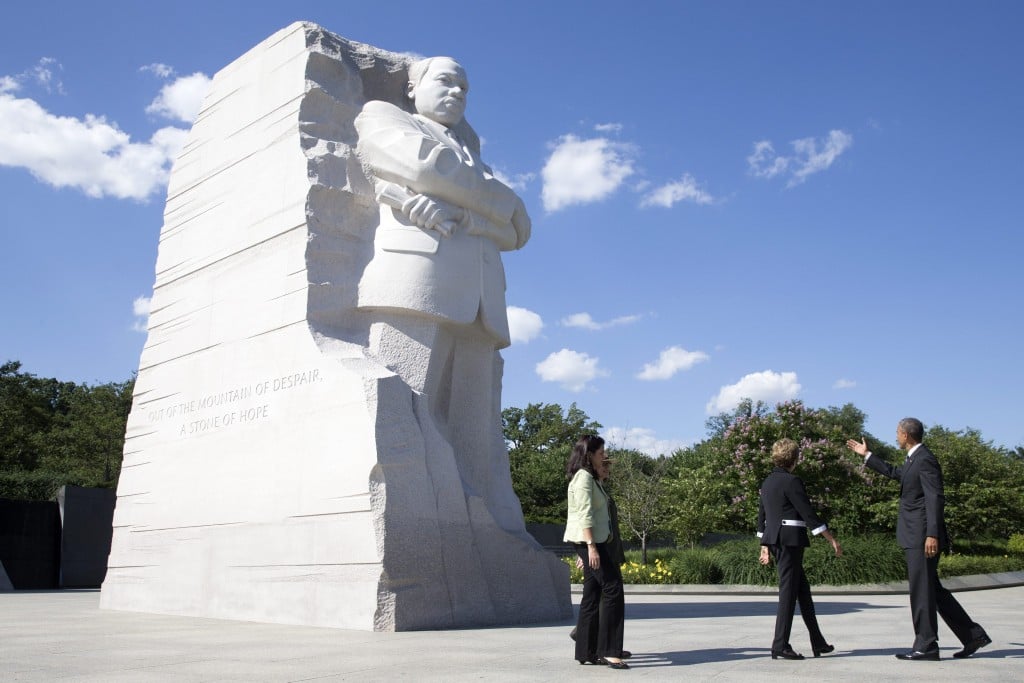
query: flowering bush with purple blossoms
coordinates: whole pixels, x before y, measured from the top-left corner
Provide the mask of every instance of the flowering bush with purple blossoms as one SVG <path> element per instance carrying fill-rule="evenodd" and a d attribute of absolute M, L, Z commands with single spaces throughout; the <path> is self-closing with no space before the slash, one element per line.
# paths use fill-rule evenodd
<path fill-rule="evenodd" d="M 708 443 L 710 473 L 724 494 L 724 531 L 753 530 L 757 517 L 760 485 L 772 469 L 771 448 L 778 439 L 791 438 L 800 443 L 800 459 L 794 471 L 803 481 L 816 511 L 832 528 L 844 533 L 892 529 L 895 519 L 888 514 L 894 491 L 875 474 L 864 467 L 861 459 L 845 446 L 846 439 L 863 434 L 864 415 L 850 404 L 841 408 L 811 409 L 798 400 L 780 403 L 771 411 L 765 404 L 746 401 L 730 416 L 721 416 L 709 424 L 713 427 L 717 421 L 718 433 L 713 433 Z M 892 451 L 880 443 L 871 447 L 888 455 Z"/>

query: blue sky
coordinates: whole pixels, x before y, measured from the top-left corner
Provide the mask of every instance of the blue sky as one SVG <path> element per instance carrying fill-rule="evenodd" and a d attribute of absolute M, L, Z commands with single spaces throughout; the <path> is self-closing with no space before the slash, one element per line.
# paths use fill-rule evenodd
<path fill-rule="evenodd" d="M 1024 89 L 1024 4 L 1016 2 L 647 2 L 631 5 L 606 2 L 202 2 L 17 3 L 3 10 L 0 34 L 0 227 L 5 258 L 0 273 L 0 360 L 16 359 L 33 374 L 90 383 L 126 380 L 137 366 L 153 279 L 167 174 L 210 76 L 271 34 L 297 20 L 311 20 L 347 38 L 394 51 L 452 55 L 466 67 L 471 84 L 467 117 L 482 136 L 484 159 L 519 190 L 533 219 L 533 238 L 522 251 L 505 254 L 515 344 L 505 351 L 504 405 L 577 402 L 617 445 L 660 453 L 703 438 L 705 419 L 747 395 L 770 403 L 796 397 L 815 407 L 853 403 L 868 414 L 868 430 L 892 442 L 896 420 L 909 414 L 954 429 L 975 428 L 998 445 L 1024 445 L 1021 276 Z"/>

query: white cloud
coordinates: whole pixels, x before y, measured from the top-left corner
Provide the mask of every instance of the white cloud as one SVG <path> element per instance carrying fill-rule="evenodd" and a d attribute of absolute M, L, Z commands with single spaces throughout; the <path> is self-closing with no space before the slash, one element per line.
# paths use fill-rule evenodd
<path fill-rule="evenodd" d="M 493 176 L 512 189 L 519 191 L 525 190 L 529 182 L 535 179 L 536 174 L 532 173 L 526 173 L 516 174 L 509 176 L 498 169 L 493 169 Z"/>
<path fill-rule="evenodd" d="M 636 375 L 636 379 L 647 380 L 667 380 L 680 371 L 687 370 L 699 363 L 709 360 L 709 355 L 701 351 L 688 351 L 678 346 L 673 346 L 662 350 L 657 361 L 645 364 L 642 370 Z"/>
<path fill-rule="evenodd" d="M 142 66 L 139 70 L 143 72 L 150 72 L 161 78 L 168 78 L 175 74 L 173 67 L 160 63 L 153 63 L 148 65 Z"/>
<path fill-rule="evenodd" d="M 634 173 L 632 157 L 633 147 L 622 143 L 617 143 L 602 137 L 584 140 L 567 134 L 551 145 L 552 151 L 542 170 L 542 199 L 546 211 L 556 211 L 573 205 L 595 202 L 603 199 L 618 189 L 625 179 Z"/>
<path fill-rule="evenodd" d="M 541 316 L 534 312 L 524 308 L 513 306 L 507 306 L 507 313 L 511 339 L 512 343 L 526 343 L 537 337 L 543 328 L 543 322 Z"/>
<path fill-rule="evenodd" d="M 622 131 L 623 125 L 619 123 L 607 123 L 603 124 L 596 124 L 593 129 L 598 132 L 605 133 L 617 133 Z"/>
<path fill-rule="evenodd" d="M 749 169 L 751 174 L 757 177 L 771 178 L 785 171 L 789 160 L 785 157 L 777 156 L 770 141 L 763 140 L 754 143 L 754 151 L 747 159 Z"/>
<path fill-rule="evenodd" d="M 801 389 L 796 372 L 787 372 L 777 373 L 770 370 L 748 374 L 734 384 L 721 387 L 720 392 L 707 403 L 706 410 L 708 414 L 715 414 L 732 410 L 745 398 L 768 403 L 776 403 L 796 398 Z"/>
<path fill-rule="evenodd" d="M 714 197 L 709 193 L 699 187 L 694 177 L 686 173 L 680 180 L 657 188 L 646 195 L 641 202 L 640 206 L 644 208 L 654 206 L 669 208 L 681 201 L 689 201 L 701 205 L 706 205 L 714 202 Z"/>
<path fill-rule="evenodd" d="M 631 315 L 623 316 L 604 322 L 595 322 L 589 313 L 584 312 L 570 315 L 564 318 L 560 321 L 561 325 L 568 327 L 574 327 L 597 331 L 620 325 L 630 324 L 641 319 L 642 315 Z"/>
<path fill-rule="evenodd" d="M 36 65 L 15 76 L 0 76 L 0 93 L 19 91 L 25 82 L 30 82 L 40 87 L 48 93 L 64 94 L 63 84 L 54 72 L 63 70 L 62 66 L 56 59 L 49 57 L 42 57 Z"/>
<path fill-rule="evenodd" d="M 140 296 L 133 301 L 133 314 L 136 319 L 133 325 L 133 329 L 140 332 L 146 332 L 148 328 L 148 324 L 151 305 L 151 298 Z"/>
<path fill-rule="evenodd" d="M 103 117 L 88 114 L 82 119 L 51 114 L 32 99 L 15 97 L 10 92 L 9 78 L 0 94 L 0 130 L 6 131 L 0 138 L 0 165 L 25 168 L 40 180 L 55 187 L 74 187 L 92 197 L 110 196 L 143 200 L 166 183 L 171 163 L 183 144 L 186 131 L 174 127 L 157 130 L 148 142 L 132 142 L 129 135 Z"/>
<path fill-rule="evenodd" d="M 831 130 L 826 138 L 819 141 L 812 137 L 795 140 L 790 143 L 795 153 L 789 157 L 777 155 L 770 141 L 764 140 L 754 143 L 753 153 L 747 157 L 749 172 L 756 177 L 771 178 L 787 172 L 791 173 L 786 187 L 793 187 L 804 182 L 809 176 L 827 169 L 853 144 L 853 136 L 841 130 Z"/>
<path fill-rule="evenodd" d="M 55 75 L 54 70 L 63 70 L 62 66 L 56 59 L 44 56 L 36 66 L 29 70 L 26 75 L 30 77 L 40 86 L 50 93 L 55 92 L 62 94 L 64 93 L 63 82 Z"/>
<path fill-rule="evenodd" d="M 687 442 L 676 439 L 658 439 L 654 431 L 650 429 L 636 427 L 632 428 L 611 427 L 602 431 L 601 435 L 609 445 L 617 449 L 626 449 L 639 451 L 654 457 L 669 455 L 677 450 L 688 446 Z"/>
<path fill-rule="evenodd" d="M 599 359 L 586 354 L 562 348 L 564 349 L 550 354 L 547 358 L 536 365 L 535 371 L 543 381 L 559 383 L 565 390 L 572 392 L 579 392 L 586 388 L 587 384 L 598 377 L 608 376 L 608 373 L 599 367 Z"/>
<path fill-rule="evenodd" d="M 159 94 L 146 109 L 147 113 L 160 115 L 166 118 L 187 123 L 192 123 L 199 112 L 204 97 L 212 80 L 200 71 L 191 75 L 180 77 L 163 86 Z"/>
<path fill-rule="evenodd" d="M 187 131 L 174 127 L 160 128 L 146 142 L 132 141 L 129 135 L 105 117 L 87 114 L 82 118 L 53 115 L 33 99 L 16 97 L 13 93 L 20 90 L 22 82 L 30 79 L 50 91 L 64 91 L 55 73 L 61 66 L 51 58 L 43 58 L 37 66 L 16 77 L 0 76 L 0 128 L 6 132 L 0 139 L 0 165 L 24 168 L 41 181 L 58 188 L 73 187 L 92 197 L 111 197 L 143 200 L 166 184 L 171 164 L 183 145 Z M 182 120 L 191 120 L 198 108 L 197 91 L 204 91 L 210 80 L 201 74 L 194 74 L 166 85 L 149 109 Z M 144 68 L 162 76 L 173 72 L 167 65 L 152 65 Z"/>
<path fill-rule="evenodd" d="M 833 389 L 844 389 L 853 388 L 857 386 L 856 381 L 851 380 L 844 378 L 840 378 L 833 384 Z"/>
<path fill-rule="evenodd" d="M 804 182 L 809 175 L 828 169 L 839 156 L 852 145 L 853 140 L 852 135 L 840 130 L 832 130 L 822 144 L 819 151 L 818 142 L 813 138 L 806 138 L 798 140 L 792 142 L 797 158 L 798 166 L 787 185 L 791 187 Z"/>

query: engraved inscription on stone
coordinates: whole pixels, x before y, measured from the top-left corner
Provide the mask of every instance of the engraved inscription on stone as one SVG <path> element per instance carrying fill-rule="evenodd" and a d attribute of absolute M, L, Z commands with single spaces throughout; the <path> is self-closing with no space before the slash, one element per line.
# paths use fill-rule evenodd
<path fill-rule="evenodd" d="M 252 382 L 231 389 L 203 392 L 200 398 L 169 398 L 140 406 L 151 425 L 161 427 L 169 422 L 178 437 L 190 436 L 225 427 L 246 425 L 271 416 L 271 406 L 276 394 L 321 381 L 320 370 L 315 368 L 290 374 Z"/>

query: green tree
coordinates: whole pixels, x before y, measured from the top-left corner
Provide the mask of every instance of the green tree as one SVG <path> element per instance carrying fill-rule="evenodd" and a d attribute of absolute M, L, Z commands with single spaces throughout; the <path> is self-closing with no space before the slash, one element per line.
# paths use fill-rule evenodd
<path fill-rule="evenodd" d="M 729 511 L 731 506 L 732 492 L 724 479 L 718 476 L 714 466 L 709 464 L 699 464 L 691 462 L 679 467 L 672 476 L 666 477 L 665 482 L 666 519 L 665 528 L 674 537 L 676 545 L 694 547 L 707 533 L 729 529 Z M 695 454 L 699 449 L 691 449 L 686 454 Z"/>
<path fill-rule="evenodd" d="M 0 497 L 35 500 L 49 500 L 62 484 L 115 487 L 120 467 L 126 422 L 131 403 L 134 380 L 91 387 L 52 379 L 43 379 L 21 371 L 18 361 L 9 361 L 0 366 Z"/>
<path fill-rule="evenodd" d="M 68 411 L 55 418 L 50 428 L 49 445 L 41 463 L 41 469 L 63 473 L 67 483 L 92 487 L 115 487 L 120 470 L 127 418 L 130 411 L 134 384 L 133 379 L 119 383 L 109 383 L 92 387 L 82 385 L 75 387 L 68 397 Z"/>
<path fill-rule="evenodd" d="M 668 515 L 665 498 L 666 490 L 664 475 L 669 461 L 665 458 L 655 459 L 639 451 L 624 449 L 615 449 L 607 452 L 613 460 L 609 485 L 617 507 L 620 531 L 627 538 L 632 537 L 640 542 L 643 565 L 648 563 L 647 551 L 648 541 L 652 535 L 665 531 L 665 525 Z"/>
<path fill-rule="evenodd" d="M 846 533 L 863 531 L 865 519 L 872 520 L 875 528 L 888 528 L 891 521 L 883 512 L 890 499 L 890 493 L 881 477 L 863 467 L 862 461 L 845 447 L 846 438 L 863 435 L 864 414 L 851 405 L 835 408 L 809 409 L 800 401 L 782 402 L 772 409 L 763 403 L 745 400 L 732 412 L 708 420 L 709 438 L 675 458 L 678 462 L 670 488 L 674 506 L 672 526 L 679 543 L 694 542 L 707 531 L 752 532 L 757 516 L 760 484 L 771 470 L 770 450 L 776 440 L 790 437 L 800 444 L 801 460 L 796 470 L 805 483 L 812 503 L 833 528 Z M 869 435 L 865 435 L 875 452 L 888 454 L 890 449 Z"/>
<path fill-rule="evenodd" d="M 1014 457 L 1010 451 L 995 447 L 991 441 L 985 441 L 977 430 L 969 429 L 955 432 L 937 424 L 926 431 L 924 443 L 936 456 L 942 466 L 945 492 L 945 516 L 948 530 L 955 543 L 956 539 L 983 538 L 996 536 L 1006 538 L 1024 528 L 1024 462 Z"/>
<path fill-rule="evenodd" d="M 47 445 L 46 437 L 56 416 L 67 412 L 67 394 L 73 390 L 75 385 L 51 380 L 40 379 L 31 374 L 20 372 L 21 363 L 14 361 L 9 361 L 0 366 L 0 471 L 8 472 L 36 470 Z"/>
<path fill-rule="evenodd" d="M 573 445 L 584 433 L 596 434 L 602 428 L 600 424 L 592 420 L 573 403 L 566 412 L 559 404 L 530 404 L 525 408 L 510 407 L 502 411 L 503 433 L 509 449 L 510 468 L 514 491 L 519 498 L 526 522 L 545 523 L 565 523 L 567 496 L 566 465 Z"/>

